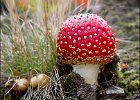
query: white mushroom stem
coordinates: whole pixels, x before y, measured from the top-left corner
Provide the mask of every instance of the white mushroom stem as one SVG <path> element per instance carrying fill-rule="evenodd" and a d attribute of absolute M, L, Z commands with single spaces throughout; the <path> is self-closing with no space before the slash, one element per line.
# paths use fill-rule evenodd
<path fill-rule="evenodd" d="M 81 75 L 81 78 L 82 76 L 85 80 L 85 82 L 91 84 L 91 85 L 96 84 L 97 84 L 97 81 L 99 70 L 100 65 L 96 64 L 83 64 L 81 65 L 73 65 L 74 71 L 79 74 Z"/>

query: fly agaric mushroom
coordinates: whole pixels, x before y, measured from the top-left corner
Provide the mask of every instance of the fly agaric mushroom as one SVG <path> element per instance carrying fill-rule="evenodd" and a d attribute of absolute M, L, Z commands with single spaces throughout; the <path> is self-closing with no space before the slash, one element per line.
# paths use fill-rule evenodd
<path fill-rule="evenodd" d="M 114 56 L 116 44 L 115 43 L 115 38 L 113 33 L 111 29 L 105 20 L 99 16 L 94 14 L 90 14 L 88 13 L 86 14 L 82 14 L 73 16 L 69 18 L 63 23 L 57 36 L 57 46 L 58 56 L 59 56 L 61 61 L 67 64 L 72 64 L 74 68 L 74 70 L 84 78 L 87 83 L 92 84 L 97 83 L 97 79 L 100 65 L 103 65 L 108 63 L 111 62 Z"/>

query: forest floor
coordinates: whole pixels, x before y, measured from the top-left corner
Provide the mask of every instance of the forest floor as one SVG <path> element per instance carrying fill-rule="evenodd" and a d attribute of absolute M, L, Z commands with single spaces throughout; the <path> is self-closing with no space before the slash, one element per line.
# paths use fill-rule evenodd
<path fill-rule="evenodd" d="M 130 0 L 118 0 L 114 1 L 108 0 L 108 2 L 103 2 L 102 4 L 102 8 L 101 10 L 103 11 L 102 16 L 109 21 L 109 23 L 114 31 L 115 34 L 117 38 L 116 40 L 117 42 L 117 54 L 119 55 L 120 59 L 120 63 L 122 63 L 128 65 L 128 68 L 125 70 L 121 72 L 122 76 L 120 82 L 119 81 L 119 86 L 125 90 L 128 94 L 132 96 L 131 98 L 125 98 L 128 99 L 137 99 L 134 97 L 138 94 L 137 98 L 140 98 L 140 94 L 139 90 L 140 84 L 140 70 L 139 66 L 140 58 L 140 49 L 139 45 L 140 39 L 140 33 L 139 28 L 140 30 L 139 18 L 140 10 L 139 5 L 140 7 L 139 2 L 138 0 L 134 0 L 133 2 Z"/>
<path fill-rule="evenodd" d="M 139 44 L 140 40 L 139 31 L 140 27 L 139 14 L 140 16 L 139 7 L 139 0 L 114 0 L 116 1 L 110 0 L 99 0 L 99 4 L 96 6 L 101 8 L 99 10 L 95 11 L 98 15 L 102 16 L 105 20 L 107 20 L 109 25 L 111 26 L 116 37 L 117 47 L 116 53 L 120 60 L 118 65 L 116 66 L 120 67 L 122 63 L 123 64 L 127 67 L 121 71 L 119 70 L 117 74 L 118 74 L 118 82 L 112 83 L 110 85 L 102 87 L 92 87 L 85 83 L 84 82 L 82 76 L 81 78 L 78 74 L 71 72 L 67 77 L 64 75 L 61 80 L 63 91 L 60 92 L 67 92 L 63 94 L 59 94 L 54 88 L 57 88 L 59 91 L 61 87 L 56 84 L 52 82 L 50 83 L 52 84 L 49 94 L 53 90 L 54 94 L 61 98 L 62 99 L 64 95 L 67 97 L 66 100 L 90 100 L 91 97 L 95 98 L 98 100 L 104 100 L 108 99 L 115 100 L 119 100 L 123 99 L 130 100 L 139 100 L 140 98 L 140 91 L 139 93 L 140 87 L 140 70 L 139 66 L 140 58 L 140 49 Z M 23 99 L 29 99 L 29 98 L 34 100 L 38 99 L 36 97 L 41 94 L 45 96 L 46 95 L 43 89 L 40 93 L 38 90 L 32 91 L 28 89 L 27 93 L 23 96 Z M 114 91 L 118 91 L 117 93 L 113 93 Z M 81 86 L 80 88 L 80 84 L 84 84 Z M 98 90 L 97 94 L 95 89 L 96 90 Z M 70 66 L 68 65 L 63 65 L 66 66 Z M 71 93 L 66 93 L 69 92 Z"/>

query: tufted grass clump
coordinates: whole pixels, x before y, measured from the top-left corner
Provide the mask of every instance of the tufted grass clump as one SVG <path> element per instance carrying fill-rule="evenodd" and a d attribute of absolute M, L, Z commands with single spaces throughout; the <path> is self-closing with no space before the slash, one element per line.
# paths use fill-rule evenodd
<path fill-rule="evenodd" d="M 1 35 L 1 56 L 2 72 L 6 73 L 7 75 L 25 77 L 23 76 L 29 77 L 35 74 L 40 73 L 46 73 L 48 74 L 52 72 L 55 67 L 56 59 L 56 43 L 55 34 L 52 27 L 54 26 L 48 26 L 48 16 L 53 12 L 50 12 L 48 8 L 47 1 L 43 0 L 42 2 L 38 2 L 36 5 L 38 4 L 36 14 L 31 11 L 29 6 L 28 9 L 21 13 L 20 11 L 15 4 L 14 0 L 9 1 L 7 0 L 6 4 L 8 11 L 8 15 L 5 15 L 5 19 L 2 20 Z M 43 7 L 38 6 L 43 4 Z M 42 14 L 37 14 L 40 13 Z"/>
<path fill-rule="evenodd" d="M 71 4 L 69 1 L 65 0 L 38 0 L 34 2 L 34 0 L 29 0 L 29 1 L 26 5 L 22 6 L 17 5 L 17 0 L 6 0 L 2 2 L 4 2 L 8 11 L 7 12 L 3 12 L 3 19 L 1 19 L 1 28 L 0 26 L 1 32 L 1 70 L 3 74 L 5 75 L 0 77 L 5 81 L 1 82 L 0 83 L 0 93 L 2 93 L 2 96 L 0 96 L 2 99 L 10 96 L 11 100 L 14 96 L 19 98 L 21 97 L 17 95 L 19 94 L 13 96 L 13 92 L 15 94 L 9 87 L 5 89 L 5 88 L 4 84 L 9 80 L 12 78 L 27 78 L 29 81 L 32 76 L 33 76 L 40 73 L 44 73 L 48 75 L 53 83 L 57 84 L 55 80 L 56 75 L 54 75 L 54 71 L 56 68 L 57 57 L 56 42 L 56 36 L 58 32 L 60 24 L 70 15 L 70 10 Z M 30 85 L 27 91 L 27 98 L 29 95 L 28 90 L 32 91 L 30 93 L 31 93 L 35 90 L 32 90 Z M 43 95 L 39 94 L 37 98 L 41 98 L 46 95 L 45 94 Z M 47 87 L 47 91 L 44 92 L 50 93 L 53 92 L 48 89 L 50 87 Z M 37 89 L 41 94 L 42 89 Z M 50 95 L 51 98 L 51 94 L 47 94 Z M 57 88 L 57 85 L 53 85 L 56 86 Z M 33 1 L 33 6 L 32 4 Z"/>
<path fill-rule="evenodd" d="M 39 73 L 44 73 L 49 75 L 50 81 L 48 87 L 33 90 L 30 86 L 22 98 L 23 100 L 36 99 L 53 99 L 53 100 L 66 98 L 67 93 L 68 99 L 72 98 L 70 91 L 64 91 L 65 86 L 67 81 L 60 82 L 60 78 L 66 77 L 67 79 L 67 74 L 62 77 L 60 77 L 58 73 L 55 72 L 57 67 L 56 63 L 58 63 L 57 59 L 56 40 L 56 36 L 59 31 L 60 26 L 64 20 L 72 15 L 83 13 L 92 13 L 97 14 L 101 16 L 108 21 L 109 25 L 111 25 L 116 37 L 117 49 L 117 53 L 120 57 L 120 63 L 125 63 L 129 65 L 129 68 L 124 72 L 117 73 L 120 79 L 116 81 L 118 81 L 118 85 L 122 88 L 128 93 L 132 94 L 132 92 L 139 89 L 139 79 L 138 75 L 139 71 L 139 41 L 138 37 L 139 33 L 139 20 L 138 16 L 139 12 L 137 5 L 134 1 L 130 2 L 130 0 L 123 0 L 121 3 L 120 0 L 113 1 L 109 0 L 89 0 L 86 7 L 83 7 L 83 5 L 76 5 L 72 2 L 70 2 L 74 0 L 0 0 L 5 2 L 8 11 L 3 13 L 4 18 L 1 17 L 0 29 L 1 31 L 1 70 L 0 77 L 1 75 L 0 86 L 0 94 L 6 96 L 7 92 L 3 84 L 8 80 L 14 77 L 22 78 L 23 77 L 29 79 L 33 76 Z M 86 92 L 84 85 L 77 93 L 89 94 L 89 92 Z M 111 78 L 111 81 L 106 80 L 106 76 L 109 76 L 106 72 L 104 80 L 100 80 L 104 83 L 114 82 Z M 29 1 L 24 5 L 18 5 L 17 1 Z M 60 72 L 65 74 L 65 68 Z M 75 83 L 76 79 L 72 79 L 75 84 L 79 84 L 80 83 Z M 11 98 L 15 96 L 11 92 Z M 78 89 L 72 88 L 68 88 L 71 89 L 76 90 Z M 16 96 L 21 99 L 18 94 Z M 116 67 L 113 68 L 118 71 Z M 81 97 L 84 95 L 80 95 Z M 135 72 L 131 71 L 134 70 Z M 70 72 L 70 70 L 67 71 Z"/>

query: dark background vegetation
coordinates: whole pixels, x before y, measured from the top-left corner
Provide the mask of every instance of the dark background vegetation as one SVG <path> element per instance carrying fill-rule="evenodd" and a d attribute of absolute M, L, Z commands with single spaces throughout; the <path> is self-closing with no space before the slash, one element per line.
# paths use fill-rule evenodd
<path fill-rule="evenodd" d="M 94 10 L 93 10 L 95 2 L 94 0 L 93 0 L 89 10 L 88 12 L 96 13 L 101 16 L 106 20 L 107 20 L 109 25 L 111 26 L 116 37 L 117 47 L 116 53 L 118 58 L 120 58 L 120 62 L 119 63 L 127 64 L 128 68 L 124 70 L 117 73 L 118 77 L 117 84 L 115 81 L 115 86 L 122 88 L 125 92 L 124 94 L 106 95 L 107 94 L 102 95 L 102 99 L 107 99 L 108 98 L 117 100 L 122 99 L 134 100 L 140 98 L 139 92 L 140 88 L 140 71 L 139 67 L 140 57 L 139 52 L 140 54 L 140 49 L 139 45 L 140 39 L 139 31 L 140 27 L 139 20 L 140 11 L 139 4 L 140 4 L 139 0 L 97 0 L 98 2 Z M 66 73 L 64 69 L 64 74 L 65 74 L 62 78 L 62 88 L 63 86 L 65 92 L 71 91 L 71 89 L 74 88 L 72 91 L 76 94 L 64 94 L 68 96 L 68 100 L 70 100 L 70 98 L 74 98 L 78 97 L 78 100 L 88 99 L 87 97 L 91 98 L 92 95 L 92 97 L 96 97 L 95 92 L 95 88 L 88 86 L 90 85 L 85 84 L 82 78 L 78 75 L 76 73 L 72 73 L 66 78 L 66 75 L 70 72 Z M 2 14 L 2 9 L 6 10 L 1 1 L 0 2 L 1 6 L 0 10 L 0 14 Z M 1 92 L 0 94 L 3 95 L 5 90 L 2 90 L 4 86 L 2 82 L 1 83 Z M 53 85 L 51 89 L 56 86 L 59 90 L 61 87 L 54 85 Z M 7 77 L 2 73 L 1 73 L 1 77 Z M 1 81 L 6 81 L 5 78 L 1 78 Z M 1 23 L 1 29 L 4 29 Z M 84 84 L 83 86 L 80 86 L 80 83 Z M 7 33 L 7 30 L 4 30 L 5 33 Z M 114 85 L 113 82 L 110 86 Z M 105 87 L 101 89 L 105 90 Z M 63 65 L 66 66 L 70 66 L 68 65 Z M 71 85 L 72 83 L 71 82 L 75 84 Z M 101 99 L 99 96 L 98 99 Z M 109 73 L 105 74 L 108 75 L 108 74 Z M 68 87 L 68 86 L 70 86 L 72 87 Z M 37 93 L 37 91 L 34 92 Z M 66 80 L 64 81 L 65 78 Z M 58 95 L 61 96 L 63 95 Z"/>

